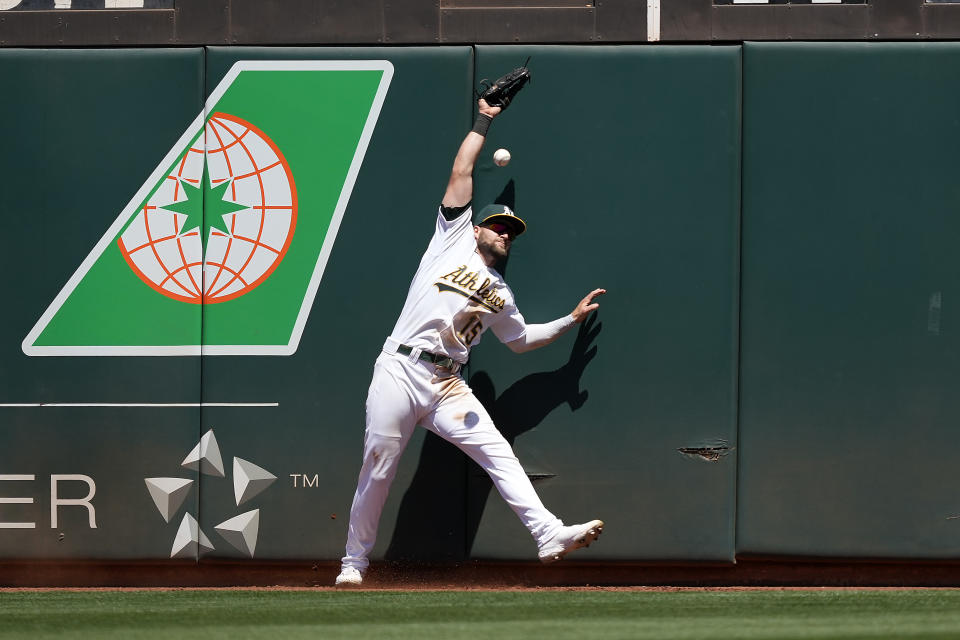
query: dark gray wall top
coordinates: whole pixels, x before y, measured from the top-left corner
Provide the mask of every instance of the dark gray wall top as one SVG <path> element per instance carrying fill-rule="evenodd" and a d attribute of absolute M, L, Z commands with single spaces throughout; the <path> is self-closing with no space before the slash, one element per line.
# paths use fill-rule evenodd
<path fill-rule="evenodd" d="M 53 0 L 23 0 L 8 10 L 11 1 L 0 2 L 0 46 L 263 45 L 347 45 L 567 43 L 638 43 L 651 41 L 696 42 L 763 40 L 885 40 L 954 39 L 960 37 L 960 3 L 913 0 L 868 0 L 860 4 L 815 4 L 771 0 L 771 4 L 732 4 L 732 0 L 503 0 L 495 3 L 471 0 L 143 0 L 144 8 L 106 9 L 104 0 L 73 1 L 70 9 L 55 10 Z"/>

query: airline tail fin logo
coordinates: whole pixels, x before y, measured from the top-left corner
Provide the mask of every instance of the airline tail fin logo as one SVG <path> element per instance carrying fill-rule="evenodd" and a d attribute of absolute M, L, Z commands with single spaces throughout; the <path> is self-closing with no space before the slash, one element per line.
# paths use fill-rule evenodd
<path fill-rule="evenodd" d="M 237 117 L 215 112 L 207 121 L 204 132 L 182 155 L 175 166 L 122 233 L 117 241 L 123 257 L 142 280 L 161 294 L 179 300 L 197 304 L 219 303 L 242 295 L 261 283 L 283 259 L 294 234 L 297 209 L 296 191 L 291 169 L 276 145 L 257 127 Z"/>
<path fill-rule="evenodd" d="M 209 97 L 205 107 L 141 187 L 40 318 L 21 344 L 26 355 L 290 355 L 296 350 L 392 77 L 393 67 L 388 61 L 246 61 L 235 64 Z"/>

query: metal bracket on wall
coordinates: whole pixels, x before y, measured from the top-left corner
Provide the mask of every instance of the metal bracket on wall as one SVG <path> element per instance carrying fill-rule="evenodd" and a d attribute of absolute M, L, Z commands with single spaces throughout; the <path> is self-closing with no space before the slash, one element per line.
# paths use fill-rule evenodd
<path fill-rule="evenodd" d="M 661 13 L 660 0 L 647 0 L 647 40 L 650 42 L 656 42 L 660 40 L 660 31 Z"/>

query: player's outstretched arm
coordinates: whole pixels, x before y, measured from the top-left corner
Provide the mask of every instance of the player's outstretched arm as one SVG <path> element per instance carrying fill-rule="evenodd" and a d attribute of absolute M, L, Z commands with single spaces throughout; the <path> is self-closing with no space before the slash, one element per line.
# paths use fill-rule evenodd
<path fill-rule="evenodd" d="M 599 303 L 593 302 L 595 298 L 606 293 L 606 289 L 595 289 L 584 298 L 569 315 L 563 317 L 548 323 L 541 324 L 527 325 L 523 336 L 505 344 L 516 353 L 522 353 L 545 346 L 553 342 L 576 324 L 582 323 L 589 315 L 593 311 L 599 307 Z"/>
<path fill-rule="evenodd" d="M 463 207 L 471 201 L 473 193 L 473 172 L 475 164 L 484 144 L 487 129 L 495 116 L 500 113 L 501 108 L 489 105 L 481 98 L 478 102 L 479 113 L 473 128 L 464 139 L 455 158 L 451 174 L 442 203 L 443 207 Z"/>

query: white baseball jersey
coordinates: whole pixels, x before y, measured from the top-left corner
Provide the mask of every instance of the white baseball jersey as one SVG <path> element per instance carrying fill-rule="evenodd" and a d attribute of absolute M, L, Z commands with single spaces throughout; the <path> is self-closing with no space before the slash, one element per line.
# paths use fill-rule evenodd
<path fill-rule="evenodd" d="M 489 327 L 501 342 L 510 342 L 522 337 L 526 330 L 525 320 L 515 305 L 512 291 L 498 272 L 486 266 L 476 250 L 477 246 L 473 232 L 472 209 L 468 209 L 450 222 L 438 213 L 435 231 L 412 282 L 403 308 L 391 335 L 398 342 L 436 354 L 447 356 L 461 363 L 466 363 L 470 348 L 478 343 L 483 332 Z"/>
<path fill-rule="evenodd" d="M 509 444 L 461 376 L 423 360 L 397 355 L 395 342 L 466 363 L 470 349 L 488 327 L 504 343 L 524 337 L 527 327 L 515 304 L 513 294 L 497 271 L 486 266 L 476 250 L 470 207 L 451 222 L 438 214 L 435 232 L 411 284 L 404 306 L 391 336 L 377 360 L 367 398 L 363 463 L 350 513 L 343 567 L 366 570 L 376 539 L 380 517 L 401 456 L 418 424 L 457 446 L 489 474 L 498 491 L 541 547 L 559 533 L 563 525 L 542 503 Z"/>

